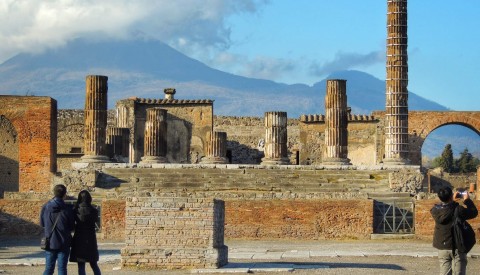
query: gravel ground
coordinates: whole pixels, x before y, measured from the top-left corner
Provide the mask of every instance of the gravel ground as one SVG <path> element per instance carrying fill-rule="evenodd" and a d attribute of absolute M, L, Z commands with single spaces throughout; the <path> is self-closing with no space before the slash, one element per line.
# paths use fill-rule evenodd
<path fill-rule="evenodd" d="M 321 257 L 298 261 L 292 260 L 287 261 L 265 262 L 257 262 L 259 266 L 266 267 L 273 267 L 270 272 L 257 272 L 253 271 L 252 273 L 298 274 L 437 274 L 439 269 L 436 257 L 423 257 L 419 258 L 400 256 L 371 256 L 369 257 Z M 172 271 L 137 269 L 122 269 L 118 270 L 120 262 L 100 264 L 102 274 L 113 274 L 117 275 L 132 274 L 170 274 L 174 275 L 181 274 L 192 274 L 192 270 L 178 270 Z M 44 266 L 0 266 L 0 274 L 40 274 L 44 271 Z M 476 258 L 469 258 L 469 262 L 467 268 L 467 274 L 477 274 L 480 269 L 480 259 Z M 247 273 L 243 267 L 248 263 L 231 261 L 236 266 L 235 270 L 239 273 Z M 70 263 L 67 271 L 71 274 L 77 274 L 76 265 Z M 295 271 L 279 271 L 280 267 L 290 266 L 290 264 L 294 264 Z M 249 266 L 256 261 L 248 261 Z M 91 274 L 91 270 L 87 269 L 87 274 Z M 222 274 L 220 269 L 216 273 Z"/>

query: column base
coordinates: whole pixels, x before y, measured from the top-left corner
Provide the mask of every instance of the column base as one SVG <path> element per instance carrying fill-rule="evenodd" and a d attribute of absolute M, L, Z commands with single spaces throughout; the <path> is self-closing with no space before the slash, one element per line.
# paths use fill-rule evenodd
<path fill-rule="evenodd" d="M 259 164 L 264 165 L 286 165 L 290 164 L 290 162 L 288 158 L 284 158 L 272 159 L 263 158 L 261 163 Z"/>
<path fill-rule="evenodd" d="M 158 156 L 144 156 L 143 158 L 142 156 L 140 163 L 150 163 L 148 164 L 155 163 L 168 163 L 168 161 L 166 157 Z"/>
<path fill-rule="evenodd" d="M 229 162 L 227 158 L 223 157 L 203 157 L 200 162 L 200 163 L 205 164 L 228 164 Z"/>
<path fill-rule="evenodd" d="M 107 156 L 99 155 L 85 155 L 81 157 L 80 163 L 109 163 L 111 162 L 109 158 Z"/>
<path fill-rule="evenodd" d="M 350 159 L 346 158 L 326 158 L 326 159 L 322 161 L 322 165 L 351 165 Z"/>
<path fill-rule="evenodd" d="M 395 158 L 387 158 L 383 160 L 384 165 L 407 165 L 411 162 L 410 161 L 409 159 Z"/>

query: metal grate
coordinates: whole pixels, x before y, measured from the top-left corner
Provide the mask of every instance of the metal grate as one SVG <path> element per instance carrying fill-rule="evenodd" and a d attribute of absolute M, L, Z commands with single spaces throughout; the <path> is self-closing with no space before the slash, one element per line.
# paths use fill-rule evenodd
<path fill-rule="evenodd" d="M 374 200 L 374 233 L 381 234 L 410 234 L 414 233 L 414 203 L 411 201 L 398 200 L 386 201 L 378 201 Z"/>

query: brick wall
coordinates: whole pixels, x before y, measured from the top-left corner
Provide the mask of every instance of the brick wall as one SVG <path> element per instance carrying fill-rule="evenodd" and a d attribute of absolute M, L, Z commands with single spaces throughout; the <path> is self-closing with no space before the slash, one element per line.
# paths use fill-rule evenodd
<path fill-rule="evenodd" d="M 253 239 L 292 239 L 313 240 L 336 239 L 369 239 L 373 231 L 373 200 L 268 200 L 254 201 L 226 201 L 226 217 L 225 234 L 226 238 Z"/>
<path fill-rule="evenodd" d="M 0 235 L 5 236 L 29 236 L 40 235 L 42 229 L 39 224 L 39 220 L 41 208 L 46 201 L 46 200 L 3 199 L 0 199 Z"/>
<path fill-rule="evenodd" d="M 19 174 L 18 191 L 23 192 L 34 191 L 41 192 L 50 190 L 50 184 L 52 176 L 52 172 L 56 172 L 56 165 L 57 119 L 56 121 L 57 104 L 55 100 L 49 97 L 0 96 L 0 115 L 4 116 L 14 126 L 18 136 L 18 158 Z"/>
<path fill-rule="evenodd" d="M 126 247 L 121 250 L 122 266 L 158 267 L 168 269 L 203 268 L 214 268 L 225 265 L 228 260 L 228 251 L 223 242 L 224 212 L 224 201 L 202 198 L 172 197 L 144 197 L 142 198 L 127 198 L 126 219 Z"/>
<path fill-rule="evenodd" d="M 125 240 L 125 214 L 126 204 L 125 200 L 103 200 L 101 206 L 101 228 L 102 226 L 101 237 L 102 239 L 117 240 Z"/>
<path fill-rule="evenodd" d="M 433 199 L 429 200 L 420 200 L 416 201 L 415 208 L 415 237 L 422 239 L 431 240 L 433 239 L 434 225 L 435 223 L 432 217 L 431 218 L 430 210 L 435 204 L 439 203 L 439 199 Z M 477 218 L 468 221 L 476 233 L 476 237 L 480 242 L 480 218 L 478 215 Z M 474 201 L 477 208 L 477 210 L 480 205 L 478 201 Z"/>

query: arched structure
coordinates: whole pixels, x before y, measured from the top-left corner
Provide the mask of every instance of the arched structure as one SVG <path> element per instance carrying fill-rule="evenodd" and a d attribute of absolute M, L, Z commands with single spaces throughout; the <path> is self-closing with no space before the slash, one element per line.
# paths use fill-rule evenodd
<path fill-rule="evenodd" d="M 6 96 L 5 96 L 3 94 L 0 98 L 0 115 L 9 121 L 16 131 L 16 141 L 18 145 L 18 167 L 19 171 L 18 182 L 18 191 L 23 192 L 47 192 L 51 191 L 52 172 L 56 172 L 57 126 L 57 102 L 53 99 L 49 97 Z M 2 154 L 0 151 L 0 158 Z"/>
<path fill-rule="evenodd" d="M 17 137 L 18 135 L 16 130 L 12 123 L 4 116 L 0 114 L 0 198 L 3 197 L 3 193 L 6 191 L 13 192 L 18 192 L 19 188 L 19 167 L 18 156 L 19 150 L 18 139 Z"/>
<path fill-rule="evenodd" d="M 445 112 L 429 111 L 409 111 L 409 143 L 410 153 L 409 157 L 413 164 L 421 165 L 421 149 L 427 136 L 436 129 L 442 126 L 455 124 L 464 126 L 474 131 L 480 135 L 480 111 L 449 111 Z"/>

